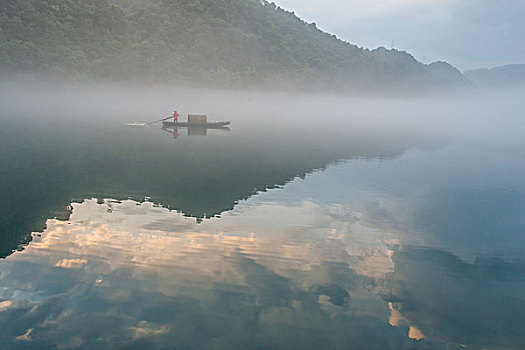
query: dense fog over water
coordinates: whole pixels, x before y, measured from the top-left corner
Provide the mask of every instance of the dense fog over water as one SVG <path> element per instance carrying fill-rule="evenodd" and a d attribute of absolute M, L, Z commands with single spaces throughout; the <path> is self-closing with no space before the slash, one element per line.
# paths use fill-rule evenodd
<path fill-rule="evenodd" d="M 61 115 L 71 119 L 80 118 L 90 115 L 90 119 L 109 119 L 109 121 L 120 121 L 123 115 L 146 120 L 171 113 L 173 108 L 189 113 L 202 113 L 250 117 L 254 114 L 263 113 L 269 118 L 288 119 L 297 116 L 314 116 L 321 119 L 332 117 L 362 118 L 381 117 L 392 119 L 396 117 L 405 117 L 413 120 L 434 117 L 448 118 L 450 113 L 477 114 L 484 112 L 481 116 L 488 116 L 507 112 L 513 115 L 519 113 L 523 104 L 522 97 L 525 89 L 511 89 L 493 90 L 473 89 L 465 92 L 413 97 L 358 97 L 342 94 L 301 92 L 241 90 L 219 90 L 156 85 L 146 85 L 140 86 L 113 84 L 79 83 L 73 84 L 52 82 L 48 83 L 20 83 L 4 81 L 0 86 L 1 117 L 36 113 L 44 117 Z M 451 119 L 458 119 L 459 115 L 454 115 Z"/>
<path fill-rule="evenodd" d="M 58 83 L 25 85 L 5 82 L 0 87 L 0 119 L 29 119 L 64 121 L 121 123 L 135 121 L 150 122 L 170 115 L 176 108 L 185 120 L 186 114 L 207 114 L 210 120 L 255 121 L 276 125 L 300 123 L 318 123 L 320 133 L 326 123 L 348 121 L 352 127 L 389 128 L 396 130 L 429 131 L 436 133 L 453 134 L 462 138 L 491 143 L 502 143 L 508 146 L 519 146 L 525 120 L 525 102 L 522 97 L 525 90 L 476 90 L 455 94 L 414 98 L 376 97 L 355 97 L 342 95 L 287 92 L 212 90 L 166 86 L 133 86 L 113 84 L 62 84 Z"/>

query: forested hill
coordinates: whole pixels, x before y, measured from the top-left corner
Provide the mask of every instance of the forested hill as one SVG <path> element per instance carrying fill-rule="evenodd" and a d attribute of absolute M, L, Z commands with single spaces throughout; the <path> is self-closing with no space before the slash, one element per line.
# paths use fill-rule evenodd
<path fill-rule="evenodd" d="M 420 63 L 407 53 L 383 48 L 372 50 L 363 49 L 340 40 L 271 3 L 255 0 L 0 0 L 0 74 L 87 80 L 126 80 L 181 84 L 203 83 L 214 86 L 264 86 L 268 87 L 371 91 L 384 91 L 448 89 L 452 86 L 468 84 L 461 73 L 448 64 L 441 65 L 440 69 Z"/>

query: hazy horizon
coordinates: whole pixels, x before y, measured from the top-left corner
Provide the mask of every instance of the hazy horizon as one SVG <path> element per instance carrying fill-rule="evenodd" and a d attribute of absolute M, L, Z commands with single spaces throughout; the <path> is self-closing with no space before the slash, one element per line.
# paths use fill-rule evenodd
<path fill-rule="evenodd" d="M 492 1 L 488 0 L 479 1 L 473 0 L 464 1 L 452 0 L 443 1 L 407 0 L 400 1 L 356 0 L 352 1 L 338 0 L 276 0 L 277 4 L 289 11 L 293 11 L 304 20 L 316 23 L 319 28 L 353 44 L 372 49 L 379 47 L 393 48 L 406 51 L 422 62 L 427 64 L 435 61 L 446 61 L 462 71 L 513 64 L 525 63 L 525 24 L 522 20 L 525 16 L 525 3 L 517 0 Z"/>

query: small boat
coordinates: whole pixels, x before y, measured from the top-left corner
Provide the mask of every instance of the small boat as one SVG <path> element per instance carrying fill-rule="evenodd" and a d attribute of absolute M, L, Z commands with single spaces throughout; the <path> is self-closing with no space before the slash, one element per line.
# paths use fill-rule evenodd
<path fill-rule="evenodd" d="M 187 122 L 177 122 L 177 123 L 170 121 L 163 121 L 162 123 L 163 127 L 182 127 L 203 128 L 218 129 L 223 128 L 230 124 L 230 121 L 220 122 L 207 122 L 207 115 L 201 115 L 189 114 Z"/>

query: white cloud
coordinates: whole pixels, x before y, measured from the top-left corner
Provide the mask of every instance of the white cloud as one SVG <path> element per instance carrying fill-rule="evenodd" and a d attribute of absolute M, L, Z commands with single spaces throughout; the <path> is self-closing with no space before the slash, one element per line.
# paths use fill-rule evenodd
<path fill-rule="evenodd" d="M 456 0 L 398 0 L 394 1 L 374 0 L 355 0 L 351 1 L 339 0 L 277 0 L 278 5 L 288 10 L 295 11 L 305 16 L 314 18 L 319 16 L 322 17 L 328 16 L 328 19 L 338 21 L 353 19 L 369 19 L 389 17 L 410 13 L 424 13 L 431 16 L 438 14 L 443 14 L 448 13 L 460 2 Z"/>
<path fill-rule="evenodd" d="M 33 330 L 32 328 L 31 328 L 27 330 L 23 335 L 16 337 L 16 340 L 21 341 L 29 341 L 31 340 L 30 336 Z"/>
<path fill-rule="evenodd" d="M 0 302 L 0 312 L 4 311 L 8 309 L 12 306 L 12 302 L 8 300 L 6 301 Z"/>
<path fill-rule="evenodd" d="M 78 269 L 87 264 L 87 260 L 83 259 L 62 259 L 55 264 L 56 267 L 59 267 L 67 269 Z"/>

